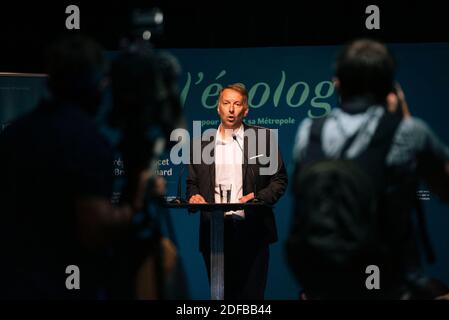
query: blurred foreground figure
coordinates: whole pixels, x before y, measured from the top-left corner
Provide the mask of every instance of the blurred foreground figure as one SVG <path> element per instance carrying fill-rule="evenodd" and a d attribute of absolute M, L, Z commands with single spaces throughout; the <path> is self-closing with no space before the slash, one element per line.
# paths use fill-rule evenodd
<path fill-rule="evenodd" d="M 111 205 L 113 182 L 113 150 L 100 133 L 94 120 L 100 104 L 105 82 L 105 68 L 102 49 L 92 40 L 79 36 L 75 36 L 56 43 L 48 52 L 48 85 L 51 97 L 42 101 L 34 111 L 9 126 L 0 137 L 1 161 L 1 179 L 0 202 L 2 206 L 2 220 L 0 226 L 0 243 L 2 254 L 0 296 L 7 299 L 95 299 L 110 298 L 110 285 L 122 275 L 111 274 L 110 246 L 128 233 L 134 212 L 142 210 L 145 176 L 142 167 L 131 171 L 131 177 L 123 188 L 124 200 L 119 206 Z M 67 280 L 66 268 L 71 265 L 77 266 L 80 273 L 79 289 L 70 289 L 66 286 L 76 284 L 76 280 Z"/>
<path fill-rule="evenodd" d="M 419 179 L 424 179 L 432 190 L 443 200 L 449 200 L 449 150 L 422 120 L 410 116 L 402 89 L 394 83 L 395 63 L 384 44 L 369 40 L 357 40 L 346 46 L 337 59 L 335 85 L 340 95 L 340 105 L 327 116 L 319 119 L 305 119 L 299 127 L 294 150 L 295 167 L 294 186 L 295 204 L 293 226 L 287 242 L 288 262 L 309 299 L 336 299 L 377 298 L 390 299 L 413 298 L 434 298 L 447 292 L 447 287 L 423 276 L 420 270 L 420 258 L 415 241 L 416 237 L 412 222 L 412 210 L 422 213 L 416 195 Z M 365 282 L 369 275 L 364 272 L 369 265 L 376 265 L 380 271 L 380 290 L 368 290 Z M 429 244 L 424 242 L 431 261 L 432 255 Z"/>
<path fill-rule="evenodd" d="M 122 242 L 117 249 L 118 269 L 114 272 L 119 273 L 131 272 L 135 286 L 134 298 L 143 299 L 187 299 L 188 295 L 182 267 L 176 249 L 176 242 L 167 208 L 163 206 L 166 184 L 164 179 L 154 174 L 156 167 L 152 166 L 153 161 L 169 148 L 170 135 L 173 130 L 184 125 L 183 122 L 177 84 L 180 68 L 175 58 L 167 53 L 155 52 L 147 42 L 136 39 L 123 49 L 111 65 L 111 82 L 113 106 L 109 118 L 110 124 L 121 132 L 121 139 L 118 146 L 124 161 L 126 180 L 130 186 L 139 186 L 139 173 L 143 171 L 148 172 L 149 184 L 143 198 L 144 207 L 135 217 L 133 224 L 133 233 L 127 242 Z M 129 248 L 140 248 L 140 254 L 135 255 Z M 130 267 L 130 261 L 136 261 L 137 271 Z M 121 201 L 128 201 L 127 194 L 123 194 Z M 120 291 L 125 291 L 130 282 L 127 282 Z M 168 234 L 163 234 L 162 229 L 168 230 Z"/>

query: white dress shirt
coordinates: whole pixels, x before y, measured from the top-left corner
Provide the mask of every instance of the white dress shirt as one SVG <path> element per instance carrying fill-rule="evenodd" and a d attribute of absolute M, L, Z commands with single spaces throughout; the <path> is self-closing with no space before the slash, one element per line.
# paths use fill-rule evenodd
<path fill-rule="evenodd" d="M 243 196 L 243 186 L 242 171 L 244 143 L 244 133 L 243 124 L 239 128 L 233 131 L 240 145 L 240 147 L 236 140 L 235 142 L 231 134 L 229 137 L 223 138 L 220 133 L 220 127 L 218 128 L 215 141 L 215 196 L 214 194 L 215 203 L 221 203 L 219 184 L 231 184 L 231 192 L 230 203 L 238 203 L 240 198 Z M 244 218 L 244 210 L 242 210 L 225 212 L 226 215 L 235 215 L 235 218 Z"/>

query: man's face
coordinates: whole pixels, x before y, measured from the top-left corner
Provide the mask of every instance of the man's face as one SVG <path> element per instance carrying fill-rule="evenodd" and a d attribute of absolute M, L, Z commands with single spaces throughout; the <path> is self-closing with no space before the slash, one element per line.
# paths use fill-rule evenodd
<path fill-rule="evenodd" d="M 244 103 L 244 98 L 239 92 L 232 89 L 225 89 L 222 93 L 219 102 L 217 110 L 219 115 L 221 119 L 222 126 L 226 129 L 235 129 L 239 128 L 242 123 L 243 119 L 247 115 L 248 111 L 248 107 L 247 103 Z"/>

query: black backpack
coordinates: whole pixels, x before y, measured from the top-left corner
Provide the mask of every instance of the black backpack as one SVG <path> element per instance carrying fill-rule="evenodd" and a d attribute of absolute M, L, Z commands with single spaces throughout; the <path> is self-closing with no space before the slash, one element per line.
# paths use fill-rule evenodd
<path fill-rule="evenodd" d="M 372 264 L 377 265 L 382 271 L 383 279 L 393 283 L 395 265 L 391 263 L 394 254 L 383 241 L 381 197 L 386 186 L 386 157 L 390 149 L 394 134 L 401 119 L 386 112 L 380 119 L 376 130 L 366 149 L 354 159 L 327 159 L 322 150 L 321 133 L 326 118 L 315 119 L 312 123 L 309 142 L 304 159 L 295 166 L 294 193 L 294 211 L 293 226 L 286 243 L 288 262 L 299 281 L 304 287 L 308 295 L 324 298 L 333 298 L 364 297 L 366 292 L 365 283 L 365 268 Z M 341 155 L 345 155 L 359 131 L 348 139 L 342 149 Z"/>

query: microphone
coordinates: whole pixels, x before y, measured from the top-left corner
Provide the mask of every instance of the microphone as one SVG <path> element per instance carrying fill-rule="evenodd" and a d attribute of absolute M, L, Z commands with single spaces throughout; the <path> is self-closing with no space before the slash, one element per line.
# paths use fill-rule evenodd
<path fill-rule="evenodd" d="M 253 199 L 248 202 L 259 202 L 259 199 L 257 199 L 257 192 L 256 177 L 252 168 L 249 164 L 249 162 L 247 156 L 244 151 L 241 145 L 237 139 L 237 137 L 234 132 L 233 134 L 232 132 L 232 137 L 235 142 L 237 142 L 238 145 L 241 150 L 248 167 L 251 171 L 253 178 L 253 184 L 254 199 Z M 246 173 L 248 172 L 245 172 L 245 179 L 246 177 Z"/>
<path fill-rule="evenodd" d="M 182 178 L 185 170 L 185 166 L 182 166 L 181 171 L 179 174 L 177 188 L 177 194 L 176 198 L 170 201 L 170 203 L 175 204 L 187 203 L 187 201 L 181 197 L 182 189 Z"/>

